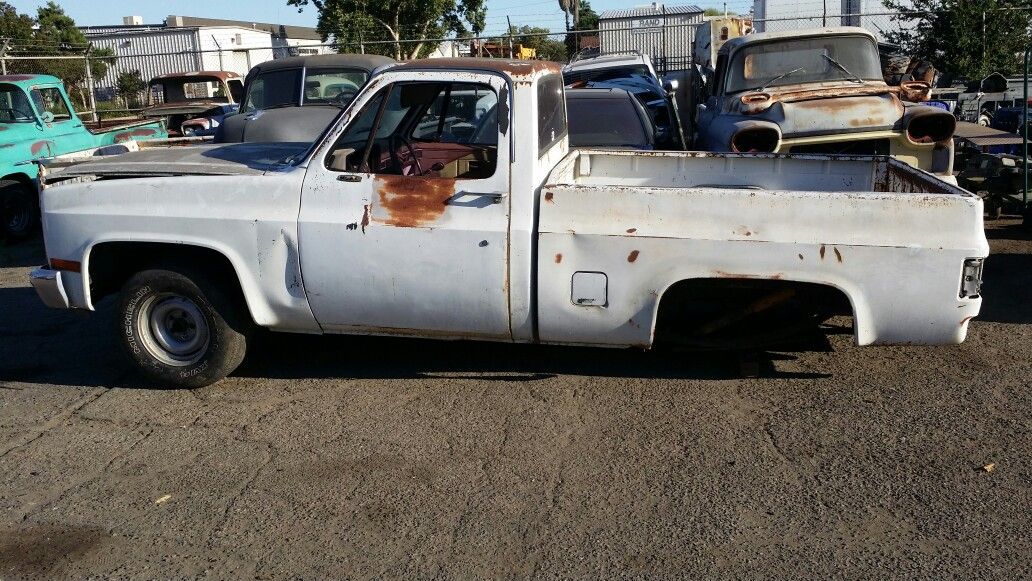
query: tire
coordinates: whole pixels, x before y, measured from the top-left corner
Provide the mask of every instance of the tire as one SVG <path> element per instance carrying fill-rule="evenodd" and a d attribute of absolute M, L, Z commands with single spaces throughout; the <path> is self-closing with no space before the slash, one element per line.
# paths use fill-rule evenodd
<path fill-rule="evenodd" d="M 1001 218 L 1002 214 L 1002 204 L 997 202 L 991 202 L 986 205 L 986 210 L 988 219 L 993 220 L 997 220 Z"/>
<path fill-rule="evenodd" d="M 38 227 L 40 218 L 39 211 L 38 196 L 21 182 L 13 180 L 1 180 L 0 185 L 0 212 L 2 235 L 10 241 L 22 240 L 29 237 Z"/>
<path fill-rule="evenodd" d="M 241 299 L 235 300 L 224 285 L 217 284 L 205 273 L 178 268 L 174 270 L 144 270 L 133 275 L 125 284 L 120 295 L 117 314 L 120 339 L 124 350 L 133 364 L 146 376 L 164 385 L 181 388 L 203 387 L 218 382 L 236 369 L 244 359 L 248 338 L 253 327 Z"/>

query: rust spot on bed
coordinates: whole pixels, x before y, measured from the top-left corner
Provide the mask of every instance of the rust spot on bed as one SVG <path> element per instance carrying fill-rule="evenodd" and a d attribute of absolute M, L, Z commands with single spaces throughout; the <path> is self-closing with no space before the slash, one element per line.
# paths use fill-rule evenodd
<path fill-rule="evenodd" d="M 628 320 L 628 325 L 632 326 L 636 328 L 641 328 L 641 325 L 635 322 L 633 318 L 632 318 Z"/>
<path fill-rule="evenodd" d="M 637 228 L 630 228 L 626 230 L 626 233 L 630 234 L 634 234 L 637 232 Z"/>
<path fill-rule="evenodd" d="M 556 264 L 558 264 L 562 262 L 563 255 L 561 253 L 557 253 L 555 256 L 554 260 Z"/>
<path fill-rule="evenodd" d="M 821 245 L 820 250 L 819 248 L 820 259 L 824 259 L 826 251 L 826 249 L 825 245 Z"/>
<path fill-rule="evenodd" d="M 632 263 L 636 261 L 639 255 L 639 250 L 635 250 L 631 251 L 626 260 L 630 263 Z"/>
<path fill-rule="evenodd" d="M 799 261 L 800 260 L 804 260 L 804 256 L 802 254 L 798 254 Z"/>
<path fill-rule="evenodd" d="M 554 193 L 552 192 L 546 192 L 544 196 L 544 200 L 547 202 L 552 203 L 553 201 Z"/>
<path fill-rule="evenodd" d="M 419 227 L 436 221 L 445 212 L 447 201 L 454 195 L 455 179 L 451 178 L 396 176 L 382 176 L 377 178 L 377 186 L 380 204 L 387 216 L 375 216 L 374 219 L 389 225 L 404 227 Z"/>
<path fill-rule="evenodd" d="M 138 128 L 130 131 L 121 132 L 116 134 L 114 138 L 115 143 L 121 143 L 132 140 L 135 137 L 145 137 L 154 136 L 157 132 L 157 130 L 150 128 Z"/>
<path fill-rule="evenodd" d="M 963 319 L 960 321 L 960 325 L 962 326 L 967 323 L 972 319 L 974 318 L 974 315 L 970 316 L 968 316 Z"/>
<path fill-rule="evenodd" d="M 833 250 L 837 260 L 840 263 L 844 262 L 843 261 L 841 252 L 835 247 Z"/>

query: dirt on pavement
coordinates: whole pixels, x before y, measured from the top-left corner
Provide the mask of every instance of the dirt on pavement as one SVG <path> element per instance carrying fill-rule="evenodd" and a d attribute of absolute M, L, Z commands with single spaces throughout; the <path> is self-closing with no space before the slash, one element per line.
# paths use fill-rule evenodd
<path fill-rule="evenodd" d="M 1012 219 L 989 224 L 993 254 L 987 262 L 984 309 L 963 345 L 948 347 L 854 347 L 847 320 L 827 328 L 827 337 L 804 350 L 763 354 L 757 378 L 743 378 L 733 356 L 363 338 L 261 335 L 241 370 L 215 386 L 190 391 L 157 389 L 131 372 L 118 350 L 110 300 L 91 316 L 46 309 L 28 286 L 26 274 L 45 259 L 39 241 L 0 248 L 0 578 L 529 578 L 900 578 L 1015 579 L 1032 577 L 1032 413 L 1032 241 Z"/>

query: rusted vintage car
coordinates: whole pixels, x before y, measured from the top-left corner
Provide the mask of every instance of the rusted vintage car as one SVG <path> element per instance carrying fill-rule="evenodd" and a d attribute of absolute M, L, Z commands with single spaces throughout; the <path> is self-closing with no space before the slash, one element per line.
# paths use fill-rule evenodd
<path fill-rule="evenodd" d="M 928 99 L 930 88 L 926 82 L 910 81 L 892 87 L 884 81 L 876 39 L 870 32 L 853 26 L 752 34 L 726 40 L 719 50 L 712 68 L 703 67 L 693 84 L 695 112 L 694 125 L 695 146 L 703 150 L 725 152 L 828 153 L 872 155 L 889 155 L 951 181 L 955 118 L 946 111 L 916 103 Z"/>
<path fill-rule="evenodd" d="M 184 122 L 197 117 L 208 117 L 223 105 L 240 103 L 244 95 L 243 79 L 237 73 L 229 71 L 195 71 L 162 75 L 151 80 L 148 96 L 149 106 L 142 111 L 143 117 L 164 118 L 171 134 L 185 135 L 183 127 Z"/>

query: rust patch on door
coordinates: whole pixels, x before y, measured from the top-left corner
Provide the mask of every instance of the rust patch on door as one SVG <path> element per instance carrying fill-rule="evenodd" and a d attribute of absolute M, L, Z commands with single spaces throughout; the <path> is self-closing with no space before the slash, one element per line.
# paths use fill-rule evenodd
<path fill-rule="evenodd" d="M 139 128 L 134 130 L 117 133 L 114 138 L 115 143 L 121 143 L 132 140 L 135 137 L 146 137 L 153 136 L 158 132 L 152 128 Z"/>
<path fill-rule="evenodd" d="M 445 211 L 447 202 L 454 194 L 456 180 L 452 178 L 439 178 L 403 176 L 381 176 L 376 179 L 380 205 L 387 214 L 383 217 L 375 217 L 376 221 L 381 221 L 386 224 L 401 227 L 420 227 L 436 221 Z"/>
<path fill-rule="evenodd" d="M 364 204 L 364 210 L 363 215 L 361 221 L 361 230 L 364 235 L 366 231 L 366 227 L 370 224 L 371 208 L 371 204 Z"/>
<path fill-rule="evenodd" d="M 635 250 L 631 251 L 626 260 L 630 263 L 632 263 L 636 261 L 639 255 L 639 250 Z"/>
<path fill-rule="evenodd" d="M 31 145 L 30 151 L 32 155 L 38 155 L 42 153 L 45 148 L 48 155 L 52 152 L 51 151 L 52 142 L 48 141 L 37 141 Z"/>
<path fill-rule="evenodd" d="M 554 195 L 553 192 L 546 192 L 544 198 L 545 201 L 552 204 Z"/>
<path fill-rule="evenodd" d="M 561 253 L 557 253 L 555 256 L 554 260 L 556 264 L 558 264 L 562 262 L 563 256 Z"/>

